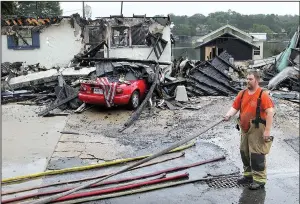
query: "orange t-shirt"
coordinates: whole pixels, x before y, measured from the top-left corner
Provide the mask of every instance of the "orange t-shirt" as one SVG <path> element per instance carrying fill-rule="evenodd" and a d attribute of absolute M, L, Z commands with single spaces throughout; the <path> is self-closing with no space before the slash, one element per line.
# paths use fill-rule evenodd
<path fill-rule="evenodd" d="M 244 90 L 239 92 L 239 93 L 235 99 L 233 105 L 231 106 L 237 110 L 240 110 L 240 104 L 241 106 L 240 119 L 240 123 L 242 130 L 246 132 L 249 130 L 250 126 L 250 121 L 256 117 L 256 114 L 257 100 L 262 89 L 258 88 L 254 94 L 250 95 L 248 90 L 245 90 L 245 92 L 242 99 L 242 105 L 241 103 L 241 99 L 242 93 Z M 260 115 L 261 118 L 265 120 L 267 115 L 265 111 L 266 109 L 275 107 L 272 100 L 266 92 L 264 91 L 261 96 Z"/>

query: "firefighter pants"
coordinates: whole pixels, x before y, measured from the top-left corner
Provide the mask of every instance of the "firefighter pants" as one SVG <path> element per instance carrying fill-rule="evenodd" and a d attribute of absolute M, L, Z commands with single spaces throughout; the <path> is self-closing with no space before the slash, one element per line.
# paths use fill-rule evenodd
<path fill-rule="evenodd" d="M 256 125 L 251 122 L 250 127 L 247 133 L 241 130 L 241 135 L 240 152 L 243 164 L 244 172 L 244 177 L 253 177 L 253 180 L 259 183 L 266 184 L 266 156 L 269 152 L 273 141 L 265 141 L 263 135 L 265 129 L 265 125 L 259 122 L 259 128 L 254 127 Z"/>

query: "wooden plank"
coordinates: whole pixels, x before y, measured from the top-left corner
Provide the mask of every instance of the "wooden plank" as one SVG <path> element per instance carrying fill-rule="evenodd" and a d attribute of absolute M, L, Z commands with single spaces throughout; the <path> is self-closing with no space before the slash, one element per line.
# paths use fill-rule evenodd
<path fill-rule="evenodd" d="M 38 116 L 43 116 L 47 115 L 50 111 L 55 109 L 64 104 L 72 100 L 78 96 L 78 93 L 76 93 L 72 95 L 65 99 L 60 101 L 56 104 L 53 105 L 38 113 Z"/>
<path fill-rule="evenodd" d="M 173 104 L 168 101 L 165 101 L 166 104 L 170 110 L 177 110 L 180 108 L 175 107 Z"/>

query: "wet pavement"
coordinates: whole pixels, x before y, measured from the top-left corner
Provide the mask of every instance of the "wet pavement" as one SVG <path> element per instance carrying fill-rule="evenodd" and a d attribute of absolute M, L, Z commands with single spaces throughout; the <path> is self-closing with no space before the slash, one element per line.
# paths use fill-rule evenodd
<path fill-rule="evenodd" d="M 45 171 L 46 168 L 56 146 L 61 134 L 59 133 L 64 127 L 66 123 L 67 117 L 45 118 L 38 117 L 35 113 L 41 109 L 41 107 L 31 106 L 27 106 L 12 104 L 8 104 L 6 105 L 2 105 L 2 179 Z M 12 186 L 7 186 L 7 189 L 19 188 L 38 185 L 42 183 L 42 179 L 38 179 L 32 181 Z"/>
<path fill-rule="evenodd" d="M 117 132 L 132 113 L 121 108 L 104 110 L 96 107 L 80 114 L 71 114 L 67 119 L 63 130 L 80 133 L 78 135 L 62 134 L 56 144 L 52 147 L 54 151 L 46 169 L 59 169 L 68 167 L 86 165 L 116 159 L 138 156 L 156 152 L 184 138 L 197 133 L 223 116 L 231 105 L 233 98 L 225 97 L 202 97 L 194 100 L 196 104 L 204 107 L 199 110 L 179 110 L 175 111 L 165 110 L 156 110 L 153 116 L 148 110 L 144 111 L 139 120 L 131 127 L 121 133 Z M 295 149 L 299 142 L 299 106 L 293 103 L 275 99 L 277 109 L 272 132 L 275 139 L 270 153 L 267 157 L 267 164 L 268 180 L 264 190 L 250 191 L 245 187 L 221 188 L 213 188 L 204 183 L 195 183 L 144 193 L 99 201 L 90 203 L 214 203 L 264 203 L 268 204 L 277 203 L 299 203 L 299 151 Z M 209 174 L 229 174 L 242 171 L 242 164 L 239 153 L 239 133 L 235 128 L 235 120 L 231 121 L 221 124 L 202 135 L 197 140 L 195 146 L 185 150 L 185 157 L 125 173 L 112 178 L 112 180 L 134 175 L 140 175 L 167 168 L 184 165 L 225 155 L 226 160 L 203 165 L 167 175 L 175 175 L 186 172 L 190 174 L 190 179 L 201 178 Z M 100 169 L 45 177 L 41 183 L 46 184 L 54 182 L 99 175 L 118 170 L 125 165 L 120 165 Z M 61 117 L 52 117 L 53 121 L 65 119 Z M 70 187 L 79 185 L 70 183 Z M 57 186 L 46 189 L 57 189 Z M 36 168 L 36 172 L 43 171 Z"/>

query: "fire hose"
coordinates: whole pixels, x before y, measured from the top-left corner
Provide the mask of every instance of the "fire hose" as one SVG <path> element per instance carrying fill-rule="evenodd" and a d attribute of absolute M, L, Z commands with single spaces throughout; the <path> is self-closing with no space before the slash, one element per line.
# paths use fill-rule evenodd
<path fill-rule="evenodd" d="M 63 197 L 83 189 L 92 185 L 98 183 L 114 176 L 122 173 L 125 172 L 130 169 L 140 165 L 153 159 L 164 154 L 169 152 L 169 151 L 182 145 L 196 138 L 219 124 L 225 120 L 223 119 L 222 119 L 211 125 L 203 130 L 203 131 L 196 135 L 193 135 L 180 141 L 161 151 L 157 153 L 156 153 L 149 157 L 141 160 L 135 163 L 107 176 L 103 178 L 98 179 L 89 183 L 82 185 L 66 192 L 65 192 L 55 195 L 32 202 L 34 204 L 42 204 L 51 202 L 58 199 L 59 198 Z"/>
<path fill-rule="evenodd" d="M 85 197 L 77 199 L 65 201 L 57 202 L 57 204 L 71 204 L 88 202 L 105 199 L 112 198 L 120 197 L 121 196 L 131 195 L 145 192 L 152 191 L 160 189 L 173 187 L 181 185 L 190 184 L 196 182 L 205 182 L 211 180 L 211 178 L 199 178 L 201 179 L 196 179 L 180 181 L 176 181 L 169 183 L 164 183 L 160 185 L 159 184 L 155 185 L 148 186 L 137 189 L 130 190 L 128 191 L 124 191 L 97 196 Z"/>
<path fill-rule="evenodd" d="M 102 178 L 108 175 L 110 173 L 108 173 L 100 176 L 99 175 L 97 176 L 87 177 L 80 179 L 68 180 L 61 182 L 60 181 L 58 182 L 41 185 L 24 188 L 16 190 L 4 191 L 0 192 L 2 196 L 12 194 L 29 191 L 37 189 L 41 189 L 49 187 L 57 186 L 67 184 L 75 183 L 79 182 L 88 181 L 96 179 Z M 182 153 L 171 153 L 169 154 L 171 155 L 167 154 L 168 157 L 159 161 L 155 161 L 147 163 L 144 163 L 144 164 L 134 168 L 130 169 L 130 171 L 153 165 L 161 163 L 175 159 L 182 157 L 185 155 L 185 152 L 180 152 Z M 175 155 L 173 156 L 172 154 L 173 154 Z"/>
<path fill-rule="evenodd" d="M 188 178 L 189 176 L 188 172 L 183 174 L 177 175 L 164 178 L 161 178 L 153 180 L 142 182 L 125 185 L 120 186 L 111 188 L 98 190 L 89 192 L 83 192 L 62 197 L 54 201 L 55 202 L 60 201 L 64 201 L 78 198 L 96 195 L 106 194 L 109 193 L 121 191 L 125 190 L 132 189 L 148 185 L 151 185 L 168 181 L 170 181 L 178 179 Z"/>
<path fill-rule="evenodd" d="M 225 159 L 225 158 L 226 157 L 223 156 L 204 161 L 202 161 L 186 165 L 170 168 L 158 171 L 148 174 L 145 175 L 132 177 L 113 181 L 109 181 L 103 182 L 99 184 L 94 184 L 89 187 L 93 188 L 105 185 L 114 184 L 136 180 L 147 178 L 160 175 L 183 170 L 187 169 L 201 165 L 213 162 L 219 161 Z M 73 189 L 71 188 L 65 188 L 67 189 L 62 189 L 37 193 L 23 196 L 5 200 L 2 200 L 2 203 L 6 203 L 18 201 L 30 198 L 32 198 L 47 195 L 52 195 L 52 194 L 64 192 Z"/>
<path fill-rule="evenodd" d="M 44 176 L 55 175 L 65 173 L 81 171 L 93 169 L 97 168 L 110 166 L 124 163 L 143 159 L 151 156 L 151 153 L 150 155 L 146 155 L 132 158 L 120 159 L 105 162 L 101 163 L 84 166 L 74 167 L 56 170 L 51 170 L 43 172 L 32 174 L 14 177 L 10 178 L 6 178 L 2 180 L 2 184 L 9 184 L 11 183 L 23 181 Z M 196 144 L 192 143 L 194 142 L 191 143 L 186 145 L 181 146 L 170 151 L 170 153 L 180 151 L 188 148 Z"/>

